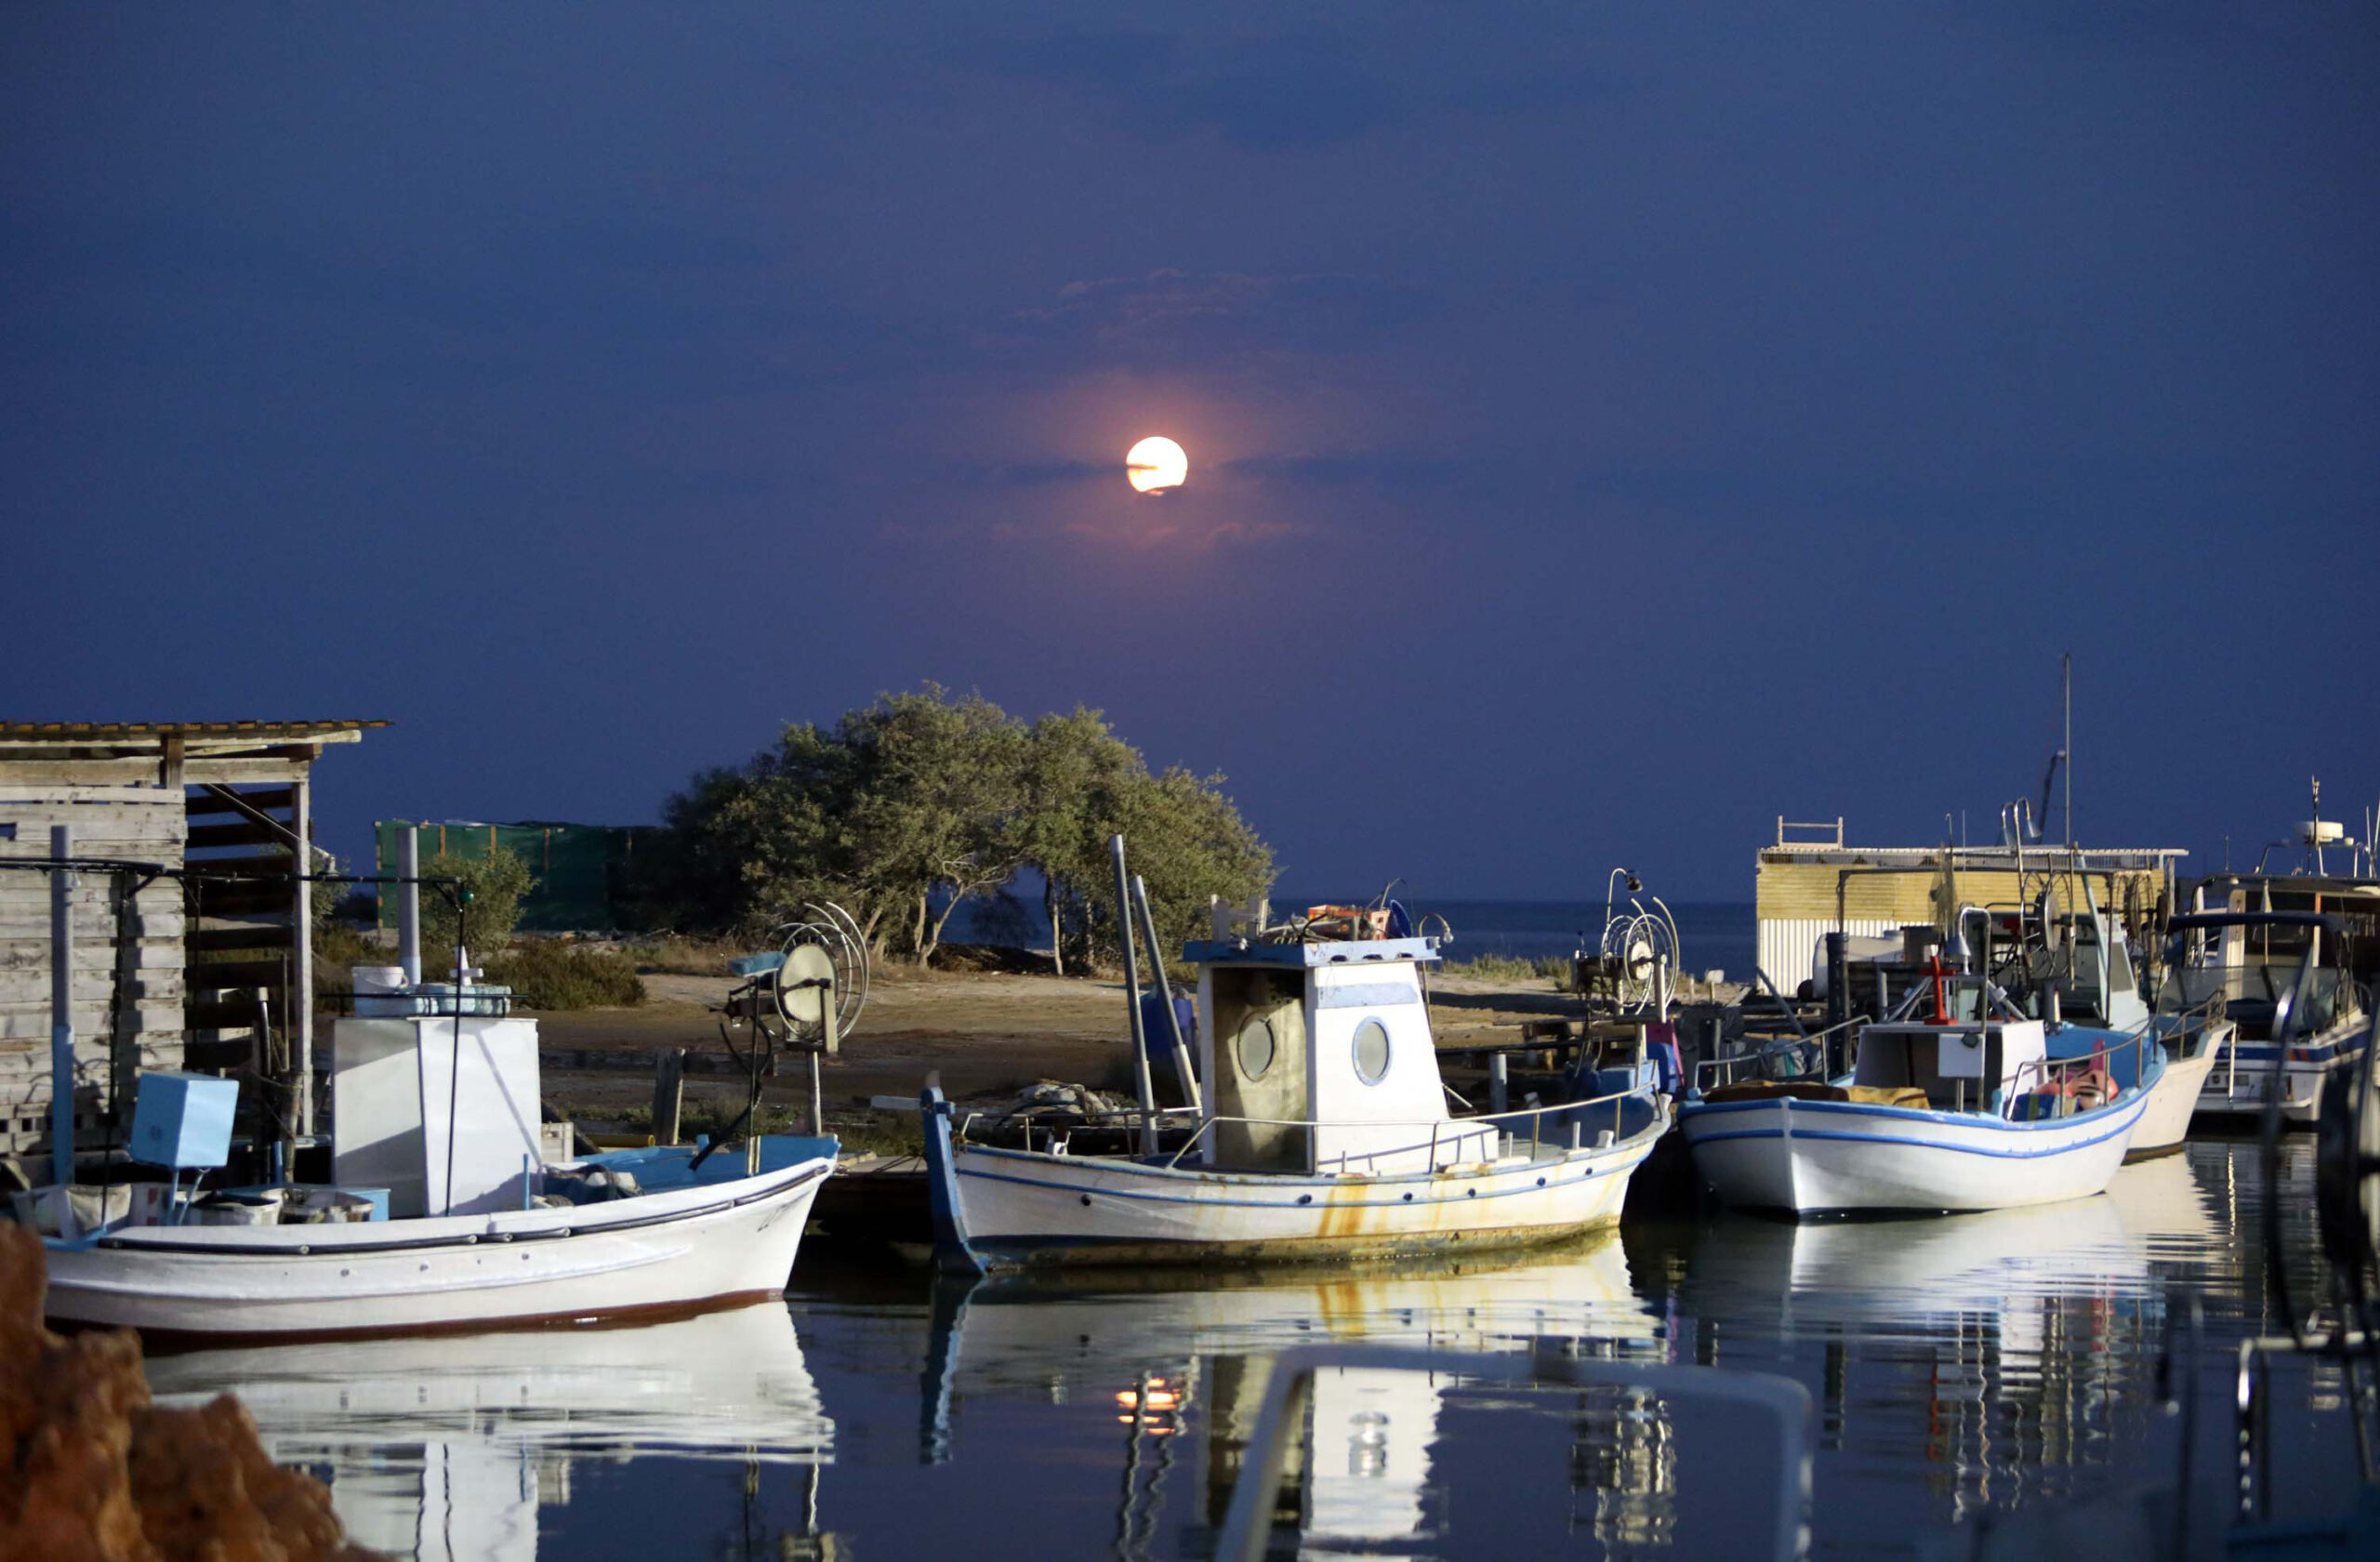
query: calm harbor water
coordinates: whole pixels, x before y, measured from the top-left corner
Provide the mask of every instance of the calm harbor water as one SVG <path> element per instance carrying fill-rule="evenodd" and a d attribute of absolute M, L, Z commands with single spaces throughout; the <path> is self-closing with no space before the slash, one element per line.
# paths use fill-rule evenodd
<path fill-rule="evenodd" d="M 1090 1285 L 939 1287 L 920 1272 L 806 1250 L 788 1302 L 651 1327 L 192 1353 L 152 1362 L 157 1393 L 175 1402 L 231 1389 L 245 1397 L 277 1456 L 320 1473 L 360 1543 L 417 1557 L 1206 1557 L 1274 1350 L 1327 1340 L 1632 1357 L 1776 1372 L 1802 1383 L 1814 1404 L 1811 1551 L 1819 1555 L 1907 1555 L 1963 1523 L 2174 1475 L 2180 1424 L 2156 1399 L 2157 1359 L 2172 1288 L 2193 1288 L 2205 1305 L 2193 1508 L 2210 1529 L 2229 1511 L 2232 1370 L 2238 1340 L 2279 1327 L 2263 1310 L 2257 1148 L 2215 1141 L 2122 1172 L 2109 1196 L 2044 1209 L 1914 1221 L 1787 1224 L 1723 1212 L 1501 1263 L 1272 1275 L 1261 1279 L 1126 1277 Z M 1316 1385 L 1311 1445 L 1284 1490 L 1303 1556 L 1472 1556 L 1533 1544 L 1563 1555 L 1727 1556 L 1747 1542 L 1778 1463 L 1736 1415 L 1611 1390 L 1520 1391 L 1358 1371 Z M 2286 1363 L 2277 1378 L 2278 1512 L 2337 1502 L 2351 1489 L 2353 1452 L 2336 1377 Z M 2313 1270 L 2309 1143 L 2286 1146 L 2283 1247 L 2302 1296 Z"/>

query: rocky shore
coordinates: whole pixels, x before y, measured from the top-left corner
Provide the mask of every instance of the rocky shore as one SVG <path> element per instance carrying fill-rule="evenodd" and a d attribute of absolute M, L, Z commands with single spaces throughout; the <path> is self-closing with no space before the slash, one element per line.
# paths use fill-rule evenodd
<path fill-rule="evenodd" d="M 41 1240 L 21 1226 L 0 1222 L 0 1432 L 11 1455 L 0 1468 L 0 1562 L 300 1562 L 372 1556 L 347 1545 L 327 1489 L 308 1475 L 272 1463 L 240 1402 L 227 1395 L 194 1410 L 152 1406 L 139 1336 L 126 1330 L 57 1335 L 43 1325 L 46 1266 Z"/>

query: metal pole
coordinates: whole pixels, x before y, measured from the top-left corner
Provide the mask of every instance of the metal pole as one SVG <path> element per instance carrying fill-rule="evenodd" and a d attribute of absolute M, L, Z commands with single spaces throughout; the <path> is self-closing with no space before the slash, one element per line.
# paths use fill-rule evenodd
<path fill-rule="evenodd" d="M 1142 1154 L 1155 1155 L 1157 1142 L 1153 1087 L 1140 999 L 1140 990 L 1124 839 L 1119 833 L 1111 837 L 1111 854 L 1116 876 L 1117 927 L 1128 1002 L 1130 1028 L 1142 1115 Z"/>
<path fill-rule="evenodd" d="M 1132 887 L 1158 990 L 1163 996 L 1173 1062 L 1187 1104 L 1194 1111 L 1202 1109 L 1202 1099 L 1197 1080 L 1182 1031 L 1161 951 L 1162 947 L 1144 880 L 1134 874 Z"/>
<path fill-rule="evenodd" d="M 1840 1025 L 1849 1017 L 1850 1000 L 1844 933 L 1839 929 L 1823 935 L 1828 983 L 1825 1015 L 1830 1029 Z"/>
<path fill-rule="evenodd" d="M 300 778 L 293 784 L 292 828 L 295 836 L 292 856 L 296 876 L 293 885 L 292 991 L 284 1016 L 284 1026 L 293 1053 L 291 1085 L 296 1099 L 288 1172 L 295 1178 L 296 1140 L 314 1135 L 313 1004 L 312 898 L 313 849 L 311 843 L 310 781 Z"/>
<path fill-rule="evenodd" d="M 822 1138 L 826 1133 L 823 1111 L 823 1092 L 821 1074 L 821 1057 L 839 1051 L 838 1023 L 840 993 L 831 980 L 821 991 L 820 1046 L 810 1052 L 811 1111 L 810 1133 Z"/>
<path fill-rule="evenodd" d="M 53 1181 L 63 1190 L 73 1183 L 74 1031 L 73 1020 L 73 978 L 74 949 L 72 896 L 78 876 L 61 867 L 51 871 L 51 1111 Z M 60 863 L 73 859 L 73 826 L 60 823 L 51 828 L 51 856 Z M 71 1213 L 60 1227 L 71 1227 Z"/>
<path fill-rule="evenodd" d="M 401 961 L 408 987 L 419 986 L 422 978 L 422 960 L 420 944 L 419 867 L 418 827 L 408 826 L 398 836 L 398 910 Z"/>

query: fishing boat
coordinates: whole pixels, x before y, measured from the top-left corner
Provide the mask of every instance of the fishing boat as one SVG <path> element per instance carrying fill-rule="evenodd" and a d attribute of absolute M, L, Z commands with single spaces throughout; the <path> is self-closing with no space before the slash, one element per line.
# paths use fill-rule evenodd
<path fill-rule="evenodd" d="M 1091 1154 L 1070 1133 L 1025 1149 L 978 1144 L 936 1085 L 922 1092 L 926 1153 L 942 1263 L 962 1272 L 1081 1264 L 1146 1264 L 1322 1259 L 1536 1243 L 1617 1222 L 1632 1173 L 1672 1123 L 1667 1103 L 1631 1070 L 1589 1076 L 1584 1098 L 1552 1106 L 1458 1117 L 1448 1110 L 1422 985 L 1423 969 L 1439 959 L 1437 938 L 1395 935 L 1363 919 L 1297 919 L 1272 928 L 1262 902 L 1246 911 L 1218 906 L 1212 939 L 1188 944 L 1183 956 L 1198 967 L 1196 1076 L 1183 1066 L 1193 1105 L 1177 1113 L 1155 1112 L 1144 1047 L 1138 1143 Z M 1135 975 L 1128 998 L 1137 1037 L 1141 1013 Z M 1117 842 L 1120 904 L 1130 905 Z"/>
<path fill-rule="evenodd" d="M 1980 967 L 2009 986 L 2014 1002 L 2045 1023 L 2044 1040 L 2049 1058 L 2064 1063 L 2099 1057 L 2122 1089 L 2134 1089 L 2149 1050 L 2131 1043 L 2152 1037 L 2165 1062 L 2125 1154 L 2128 1162 L 2177 1153 L 2184 1143 L 2202 1089 L 2234 1029 L 2218 1001 L 2177 1002 L 2167 1012 L 2153 1012 L 2144 995 L 2136 960 L 2116 918 L 2101 910 L 2085 880 L 2082 907 L 2060 913 L 2053 897 L 2055 887 L 2043 891 L 2036 918 L 1993 917 L 1974 907 L 1963 908 L 1960 932 L 1980 932 L 1987 954 Z M 1996 959 L 1990 953 L 1990 921 L 2016 928 L 2020 948 L 2011 960 Z"/>
<path fill-rule="evenodd" d="M 836 1162 L 832 1138 L 749 1139 L 734 1154 L 675 1145 L 575 1160 L 544 1131 L 536 1021 L 510 1014 L 507 989 L 475 985 L 459 951 L 454 983 L 420 984 L 415 949 L 401 967 L 359 969 L 357 1013 L 337 1020 L 333 1036 L 331 1184 L 277 1183 L 191 1198 L 211 1171 L 229 1165 L 239 1084 L 231 1079 L 158 1071 L 139 1075 L 129 1147 L 132 1159 L 170 1172 L 170 1182 L 41 1189 L 28 1209 L 43 1230 L 48 1273 L 46 1316 L 62 1323 L 131 1327 L 149 1333 L 209 1337 L 330 1337 L 469 1330 L 681 1312 L 780 1296 L 787 1281 L 811 1206 Z M 771 1007 L 795 1018 L 834 1003 L 835 976 L 789 960 L 748 983 L 748 1008 Z"/>
<path fill-rule="evenodd" d="M 76 1324 L 123 1326 L 160 1334 L 328 1337 L 565 1321 L 734 1304 L 783 1293 L 810 1205 L 833 1161 L 816 1157 L 778 1172 L 589 1204 L 349 1224 L 225 1225 L 112 1224 L 71 1238 L 46 1238 L 49 1317 Z"/>
<path fill-rule="evenodd" d="M 1864 1025 L 1856 1033 L 1856 1063 L 1846 1075 L 1761 1078 L 1758 1066 L 1809 1062 L 1802 1043 L 1704 1064 L 1677 1116 L 1699 1173 L 1731 1204 L 1795 1213 L 1993 1210 L 2085 1197 L 2104 1190 L 2121 1164 L 2166 1066 L 2154 1036 L 2099 1031 L 2090 1052 L 2063 1059 L 2051 1054 L 2045 1022 L 2026 1015 L 1987 977 L 1938 972 L 1930 986 L 1912 989 L 1884 1020 Z"/>
<path fill-rule="evenodd" d="M 2165 1060 L 2124 1158 L 2130 1162 L 2176 1153 L 2184 1143 L 2201 1087 L 2231 1030 L 2217 1003 L 2175 1004 L 2167 1012 L 2153 1011 L 2145 993 L 2141 966 L 2118 918 L 2103 907 L 2092 881 L 2100 870 L 2083 852 L 2069 851 L 2059 872 L 2049 873 L 2038 896 L 2017 908 L 1962 906 L 1952 922 L 1947 956 L 1964 970 L 1986 974 L 2024 1014 L 2043 1021 L 2046 1055 L 2061 1064 L 2098 1057 L 2124 1091 L 2136 1087 L 2149 1050 L 2133 1043 L 2152 1038 Z"/>
<path fill-rule="evenodd" d="M 2264 1115 L 2269 1096 L 2278 1094 L 2281 1121 L 2287 1126 L 2312 1128 L 2319 1119 L 2325 1082 L 2361 1054 L 2369 1026 L 2369 997 L 2354 977 L 2344 920 L 2328 912 L 2266 909 L 2198 912 L 2175 918 L 2168 925 L 2175 945 L 2167 1003 L 2218 1007 L 2233 1031 L 2211 1055 L 2194 1109 L 2212 1119 L 2241 1121 Z"/>

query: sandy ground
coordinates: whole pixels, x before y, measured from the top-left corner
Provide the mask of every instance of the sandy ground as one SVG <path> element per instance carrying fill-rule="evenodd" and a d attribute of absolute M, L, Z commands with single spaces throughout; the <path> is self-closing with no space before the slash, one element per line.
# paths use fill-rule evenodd
<path fill-rule="evenodd" d="M 1118 982 L 976 973 L 915 973 L 898 968 L 879 973 L 855 1035 L 846 1039 L 841 1055 L 822 1064 L 822 1094 L 830 1112 L 862 1106 L 876 1095 L 915 1096 L 929 1071 L 938 1071 L 954 1098 L 1002 1093 L 1043 1079 L 1129 1089 L 1128 1018 Z M 657 974 L 644 977 L 650 997 L 645 1006 L 539 1015 L 547 1101 L 566 1113 L 593 1123 L 650 1102 L 654 1052 L 664 1046 L 688 1049 L 687 1100 L 741 1098 L 738 1078 L 701 1071 L 705 1061 L 728 1064 L 714 1011 L 735 985 L 731 978 Z M 1434 1023 L 1441 1047 L 1508 1038 L 1525 1018 L 1577 1013 L 1574 1005 L 1543 982 L 1512 986 L 1437 974 L 1431 982 Z M 807 1101 L 806 1067 L 791 1058 L 763 1092 L 770 1102 L 789 1105 Z"/>

